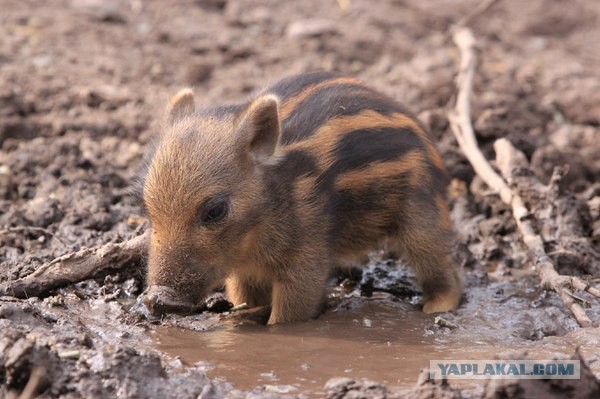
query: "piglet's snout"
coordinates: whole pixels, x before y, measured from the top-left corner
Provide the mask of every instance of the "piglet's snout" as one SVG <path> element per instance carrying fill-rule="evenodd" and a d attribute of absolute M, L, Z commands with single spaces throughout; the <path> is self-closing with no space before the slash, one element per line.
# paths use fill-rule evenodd
<path fill-rule="evenodd" d="M 199 310 L 200 306 L 195 305 L 192 301 L 183 298 L 173 289 L 169 287 L 156 285 L 149 288 L 144 299 L 144 304 L 153 315 L 158 316 L 168 313 L 192 313 Z"/>

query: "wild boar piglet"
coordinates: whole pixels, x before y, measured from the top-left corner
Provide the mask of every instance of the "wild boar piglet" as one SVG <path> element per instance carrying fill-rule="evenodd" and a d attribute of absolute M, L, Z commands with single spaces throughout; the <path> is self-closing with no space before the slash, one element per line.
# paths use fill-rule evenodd
<path fill-rule="evenodd" d="M 357 79 L 330 73 L 310 73 L 287 78 L 260 92 L 243 104 L 196 109 L 192 90 L 181 90 L 169 104 L 160 138 L 150 157 L 141 190 L 152 228 L 147 280 L 148 288 L 145 303 L 153 313 L 189 311 L 196 308 L 210 291 L 224 283 L 229 300 L 235 304 L 271 305 L 269 324 L 301 321 L 317 316 L 323 302 L 326 281 L 333 267 L 363 263 L 369 251 L 385 247 L 400 254 L 414 267 L 424 298 L 423 311 L 427 313 L 447 311 L 457 307 L 462 291 L 462 272 L 451 260 L 453 233 L 445 197 L 447 177 L 443 161 L 426 129 L 394 100 L 370 88 Z"/>

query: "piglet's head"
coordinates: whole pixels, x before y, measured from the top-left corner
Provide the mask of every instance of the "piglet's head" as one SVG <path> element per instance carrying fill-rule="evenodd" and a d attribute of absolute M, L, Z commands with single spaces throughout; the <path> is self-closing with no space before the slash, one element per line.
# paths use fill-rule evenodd
<path fill-rule="evenodd" d="M 222 283 L 234 266 L 240 266 L 251 251 L 256 230 L 260 227 L 264 209 L 263 203 L 265 196 L 264 177 L 266 168 L 276 162 L 280 129 L 277 97 L 270 95 L 260 96 L 247 104 L 206 110 L 196 110 L 192 90 L 184 89 L 171 100 L 166 113 L 160 139 L 150 160 L 143 186 L 143 200 L 149 216 L 152 230 L 147 279 L 148 289 L 145 302 L 152 313 L 187 312 L 197 309 L 209 291 Z"/>

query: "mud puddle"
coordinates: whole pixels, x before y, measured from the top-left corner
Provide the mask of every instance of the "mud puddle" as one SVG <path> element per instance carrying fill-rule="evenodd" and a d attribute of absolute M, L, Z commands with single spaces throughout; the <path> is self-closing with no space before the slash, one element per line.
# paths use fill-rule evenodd
<path fill-rule="evenodd" d="M 466 304 L 456 313 L 442 316 L 451 327 L 436 325 L 435 317 L 423 314 L 417 307 L 406 301 L 400 301 L 389 294 L 377 293 L 370 298 L 349 298 L 334 310 L 324 314 L 317 320 L 296 325 L 268 327 L 252 325 L 224 326 L 208 331 L 192 331 L 175 327 L 158 326 L 149 331 L 154 347 L 160 351 L 181 360 L 184 364 L 204 367 L 210 377 L 222 379 L 243 390 L 255 388 L 257 384 L 284 393 L 318 393 L 329 378 L 346 375 L 356 379 L 367 379 L 401 389 L 413 387 L 420 369 L 428 367 L 431 359 L 490 359 L 524 350 L 535 359 L 551 359 L 557 356 L 568 356 L 577 346 L 589 361 L 594 372 L 600 375 L 600 329 L 582 329 L 561 336 L 538 339 L 524 339 L 525 329 L 530 333 L 544 334 L 541 319 L 549 316 L 523 307 L 521 301 L 514 299 L 525 294 L 519 291 L 519 286 L 511 284 L 510 299 L 490 304 L 489 299 L 485 304 L 486 312 L 477 311 L 483 305 L 478 300 L 503 289 L 510 291 L 505 283 L 493 283 L 488 287 L 473 287 Z M 478 389 L 483 382 L 472 380 L 457 380 L 452 383 L 465 388 Z M 528 331 L 537 324 L 541 331 Z M 529 326 L 525 320 L 533 320 Z"/>
<path fill-rule="evenodd" d="M 466 293 L 460 308 L 453 312 L 440 315 L 442 320 L 420 312 L 420 296 L 413 288 L 414 281 L 410 269 L 389 261 L 374 260 L 362 273 L 362 278 L 349 289 L 332 280 L 329 290 L 328 310 L 316 320 L 292 325 L 265 326 L 242 320 L 231 314 L 204 313 L 187 316 L 167 315 L 162 320 L 146 321 L 137 311 L 140 296 L 126 295 L 115 298 L 114 292 L 93 282 L 61 290 L 64 305 L 46 309 L 58 319 L 74 319 L 103 346 L 114 347 L 125 344 L 141 352 L 158 354 L 167 370 L 176 376 L 192 369 L 206 374 L 224 387 L 234 386 L 236 390 L 298 395 L 320 395 L 329 378 L 347 376 L 355 380 L 370 380 L 400 391 L 413 388 L 420 370 L 429 366 L 430 360 L 479 360 L 511 357 L 516 358 L 543 359 L 570 356 L 577 347 L 594 373 L 600 376 L 600 328 L 579 329 L 555 295 L 533 288 L 532 275 L 526 270 L 512 270 L 510 275 L 467 273 Z M 473 380 L 454 380 L 451 385 L 480 392 L 485 381 Z M 600 312 L 597 305 L 587 311 L 595 318 Z M 125 281 L 123 287 L 132 286 Z"/>
<path fill-rule="evenodd" d="M 257 326 L 245 326 L 227 327 L 213 331 L 195 332 L 169 327 L 157 327 L 151 334 L 157 349 L 173 356 L 179 356 L 184 363 L 193 364 L 208 362 L 209 376 L 223 378 L 241 389 L 250 389 L 259 384 L 283 386 L 300 391 L 310 391 L 319 390 L 329 378 L 346 375 L 384 382 L 393 385 L 405 385 L 414 383 L 418 370 L 428 365 L 427 350 L 433 343 L 432 337 L 424 336 L 425 317 L 417 317 L 409 312 L 395 309 L 380 302 L 370 301 L 357 309 L 326 314 L 317 320 L 296 325 L 271 327 Z"/>
<path fill-rule="evenodd" d="M 420 296 L 414 289 L 414 277 L 410 269 L 392 262 L 374 259 L 363 271 L 362 278 L 349 289 L 332 280 L 329 290 L 329 309 L 316 320 L 292 325 L 265 326 L 243 321 L 230 315 L 207 312 L 189 316 L 169 315 L 158 322 L 130 321 L 135 318 L 135 297 L 106 301 L 102 299 L 81 300 L 65 291 L 65 300 L 70 312 L 76 312 L 80 323 L 105 342 L 125 341 L 139 350 L 157 352 L 174 371 L 193 367 L 207 373 L 209 377 L 231 384 L 238 390 L 261 390 L 284 394 L 318 394 L 330 378 L 342 376 L 375 381 L 396 389 L 407 389 L 413 386 L 421 369 L 429 366 L 429 360 L 481 360 L 527 353 L 529 359 L 551 359 L 557 356 L 567 357 L 578 347 L 594 373 L 600 376 L 600 328 L 580 329 L 561 306 L 556 296 L 534 288 L 532 273 L 522 269 L 514 270 L 508 275 L 467 273 L 466 293 L 460 308 L 453 312 L 440 315 L 442 320 L 420 312 Z M 454 380 L 452 384 L 468 389 L 479 389 L 484 382 L 473 380 Z M 599 305 L 587 311 L 592 315 L 600 313 Z"/>

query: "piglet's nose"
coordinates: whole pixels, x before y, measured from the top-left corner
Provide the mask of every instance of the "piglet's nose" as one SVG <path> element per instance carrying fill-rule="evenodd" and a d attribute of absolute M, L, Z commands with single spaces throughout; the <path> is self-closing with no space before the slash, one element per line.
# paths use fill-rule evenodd
<path fill-rule="evenodd" d="M 165 286 L 151 286 L 146 294 L 144 298 L 144 304 L 153 315 L 158 316 L 168 313 L 192 313 L 199 310 L 201 306 L 197 306 L 193 303 L 182 298 L 176 291 L 169 287 Z"/>

